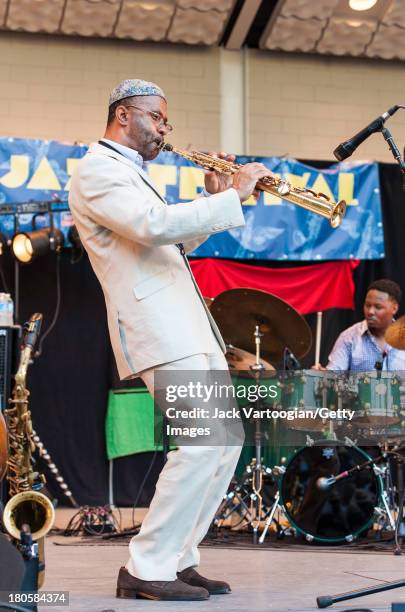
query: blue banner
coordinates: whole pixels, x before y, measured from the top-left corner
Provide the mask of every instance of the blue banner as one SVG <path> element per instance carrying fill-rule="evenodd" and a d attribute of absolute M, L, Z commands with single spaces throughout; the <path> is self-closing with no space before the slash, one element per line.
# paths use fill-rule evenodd
<path fill-rule="evenodd" d="M 262 193 L 257 201 L 251 197 L 243 206 L 246 222 L 244 227 L 212 236 L 193 253 L 197 256 L 242 259 L 308 261 L 330 259 L 378 259 L 384 257 L 384 247 L 378 167 L 377 163 L 338 163 L 327 169 L 319 170 L 292 159 L 271 157 L 267 158 L 239 157 L 236 161 L 243 164 L 252 161 L 261 161 L 273 172 L 286 179 L 295 187 L 306 187 L 314 191 L 323 193 L 335 200 L 345 199 L 348 205 L 346 215 L 339 228 L 332 230 L 328 220 L 268 193 Z M 87 147 L 83 145 L 69 145 L 54 141 L 2 138 L 0 142 L 0 230 L 9 237 L 15 230 L 15 217 L 10 213 L 8 205 L 12 203 L 54 201 L 55 225 L 67 235 L 72 219 L 66 203 L 71 175 L 79 159 L 85 154 Z M 201 192 L 204 182 L 204 172 L 190 162 L 165 151 L 147 167 L 150 176 L 169 203 L 193 200 Z M 17 216 L 19 229 L 27 231 L 32 229 L 33 215 L 20 210 Z M 35 228 L 50 225 L 45 213 L 35 218 Z"/>

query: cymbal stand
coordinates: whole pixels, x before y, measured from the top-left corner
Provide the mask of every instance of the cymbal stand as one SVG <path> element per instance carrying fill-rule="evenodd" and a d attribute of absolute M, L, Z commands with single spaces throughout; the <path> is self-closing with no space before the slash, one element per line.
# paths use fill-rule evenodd
<path fill-rule="evenodd" d="M 254 437 L 255 445 L 255 461 L 253 465 L 252 482 L 251 507 L 251 524 L 253 531 L 253 543 L 258 544 L 258 530 L 262 516 L 263 499 L 261 494 L 263 483 L 263 469 L 261 461 L 262 449 L 262 435 L 260 419 L 255 419 L 255 433 Z M 254 374 L 256 385 L 258 385 L 262 372 L 265 368 L 260 362 L 260 356 L 261 338 L 264 334 L 260 332 L 260 326 L 256 324 L 254 333 L 256 353 L 256 361 L 250 368 Z"/>

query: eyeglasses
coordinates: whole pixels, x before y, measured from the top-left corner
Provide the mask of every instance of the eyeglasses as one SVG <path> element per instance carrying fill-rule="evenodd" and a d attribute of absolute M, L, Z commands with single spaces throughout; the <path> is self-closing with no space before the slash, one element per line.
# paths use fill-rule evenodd
<path fill-rule="evenodd" d="M 159 112 L 151 111 L 144 109 L 141 108 L 134 105 L 126 105 L 126 108 L 134 108 L 140 111 L 149 115 L 159 128 L 163 126 L 169 133 L 173 130 L 173 126 L 170 124 L 164 121 L 163 118 Z"/>

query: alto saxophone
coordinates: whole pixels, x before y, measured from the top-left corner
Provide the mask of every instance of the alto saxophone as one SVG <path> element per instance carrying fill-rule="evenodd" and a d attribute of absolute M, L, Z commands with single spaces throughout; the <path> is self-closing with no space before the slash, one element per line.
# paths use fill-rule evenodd
<path fill-rule="evenodd" d="M 4 509 L 3 516 L 3 523 L 7 531 L 16 541 L 20 541 L 22 532 L 29 533 L 34 541 L 38 544 L 39 570 L 39 587 L 43 580 L 43 569 L 44 545 L 43 538 L 52 527 L 55 517 L 54 507 L 48 497 L 39 491 L 45 482 L 45 478 L 33 469 L 32 454 L 35 450 L 34 435 L 30 411 L 28 405 L 29 392 L 26 386 L 27 371 L 35 344 L 39 334 L 43 315 L 37 313 L 32 315 L 28 323 L 24 327 L 24 332 L 18 369 L 16 374 L 12 397 L 9 401 L 10 407 L 4 411 L 7 419 L 9 442 L 9 457 L 7 463 L 7 476 L 10 498 Z"/>
<path fill-rule="evenodd" d="M 332 228 L 337 228 L 340 224 L 346 212 L 346 203 L 343 199 L 337 203 L 333 201 L 326 195 L 321 193 L 317 193 L 307 188 L 294 187 L 287 181 L 274 176 L 269 176 L 259 180 L 255 187 L 261 191 L 265 191 L 288 201 L 329 219 Z M 196 151 L 188 151 L 174 147 L 167 143 L 162 146 L 162 150 L 173 152 L 182 157 L 191 161 L 207 170 L 214 170 L 222 174 L 233 175 L 242 167 L 242 164 L 238 164 Z"/>

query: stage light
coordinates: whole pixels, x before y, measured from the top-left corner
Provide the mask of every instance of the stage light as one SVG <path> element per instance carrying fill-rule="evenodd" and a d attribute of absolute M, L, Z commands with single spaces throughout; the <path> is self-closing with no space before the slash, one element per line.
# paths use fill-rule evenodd
<path fill-rule="evenodd" d="M 349 0 L 349 5 L 352 10 L 359 11 L 363 11 L 368 10 L 374 6 L 377 2 L 377 0 Z"/>
<path fill-rule="evenodd" d="M 14 236 L 12 242 L 12 251 L 16 259 L 22 263 L 29 263 L 34 259 L 51 251 L 59 252 L 62 248 L 64 243 L 64 238 L 62 232 L 58 229 L 45 228 L 28 232 L 19 233 Z"/>

